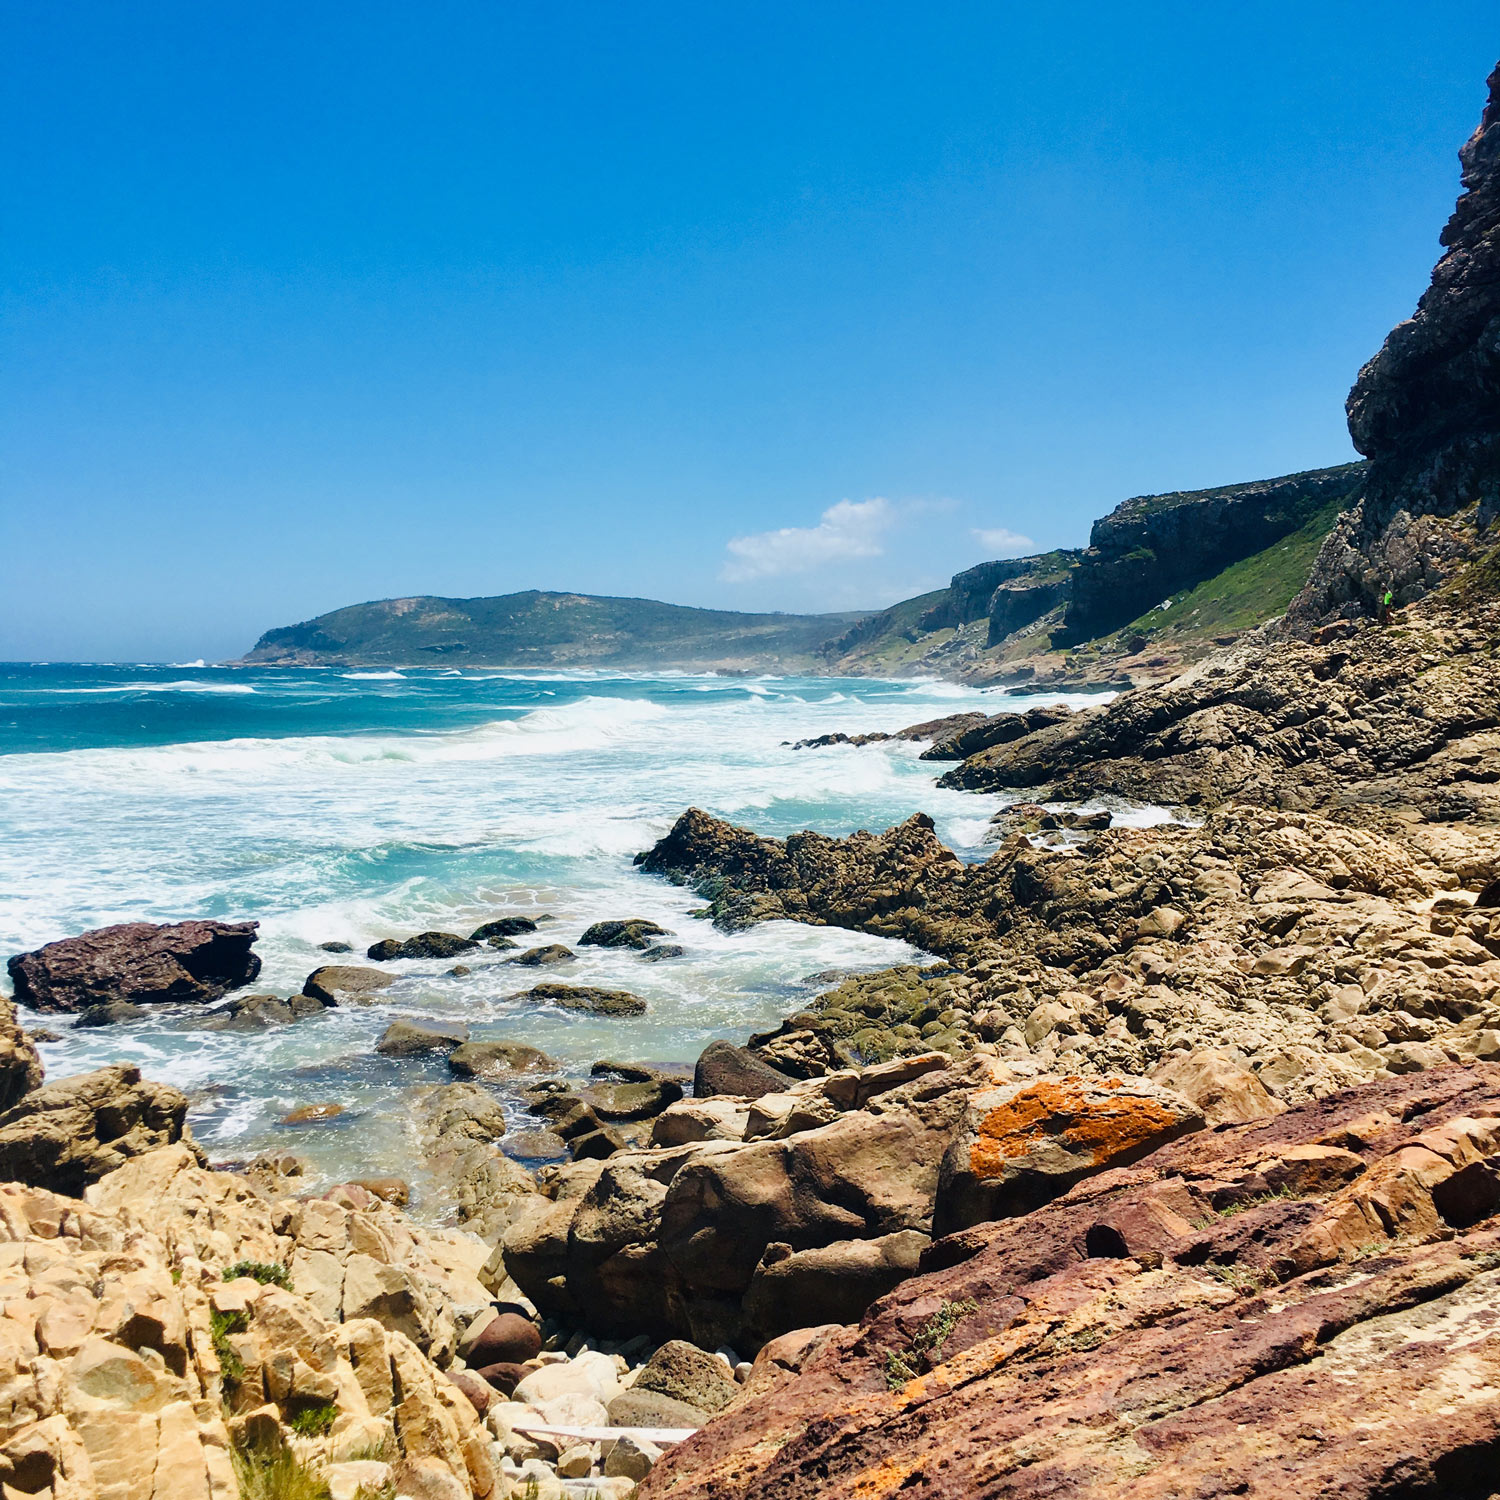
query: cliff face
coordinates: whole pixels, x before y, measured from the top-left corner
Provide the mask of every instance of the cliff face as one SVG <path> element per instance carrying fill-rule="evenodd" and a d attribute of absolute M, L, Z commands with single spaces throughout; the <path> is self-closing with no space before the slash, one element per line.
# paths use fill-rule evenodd
<path fill-rule="evenodd" d="M 1437 588 L 1478 551 L 1494 544 L 1494 522 L 1500 510 L 1500 72 L 1498 67 L 1489 80 L 1490 95 L 1478 129 L 1460 151 L 1463 193 L 1440 238 L 1445 250 L 1413 317 L 1392 330 L 1380 351 L 1360 371 L 1346 404 L 1354 446 L 1370 460 L 1364 500 L 1330 535 L 1307 586 L 1288 613 L 1288 626 L 1302 633 L 1329 619 L 1371 616 L 1388 587 L 1401 606 Z"/>
<path fill-rule="evenodd" d="M 1089 545 L 1073 575 L 1064 632 L 1070 641 L 1086 640 L 1126 624 L 1165 598 L 1195 585 L 1303 527 L 1323 508 L 1352 504 L 1364 476 L 1364 465 L 1355 463 L 1263 481 L 1208 490 L 1138 497 L 1126 501 L 1093 525 Z"/>

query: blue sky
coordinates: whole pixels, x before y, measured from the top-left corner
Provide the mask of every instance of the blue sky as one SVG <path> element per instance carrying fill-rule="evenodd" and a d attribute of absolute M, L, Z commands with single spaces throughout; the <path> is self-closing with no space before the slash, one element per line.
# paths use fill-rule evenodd
<path fill-rule="evenodd" d="M 0 62 L 4 124 L 0 659 L 176 659 L 238 655 L 262 630 L 366 598 L 566 588 L 740 608 L 877 608 L 1001 552 L 1083 543 L 1091 520 L 1128 495 L 1267 476 L 1351 458 L 1341 404 L 1356 370 L 1424 289 L 1500 36 L 1490 4 L 1200 4 L 590 3 L 35 3 L 4 0 Z"/>

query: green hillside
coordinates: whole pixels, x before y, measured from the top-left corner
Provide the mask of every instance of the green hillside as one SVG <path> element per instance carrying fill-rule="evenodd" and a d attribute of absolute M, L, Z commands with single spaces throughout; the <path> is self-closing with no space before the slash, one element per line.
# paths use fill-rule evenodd
<path fill-rule="evenodd" d="M 301 623 L 267 631 L 244 660 L 258 664 L 300 665 L 326 663 L 403 666 L 456 663 L 527 668 L 600 666 L 625 669 L 686 668 L 744 670 L 807 670 L 818 664 L 817 650 L 863 617 L 852 612 L 822 615 L 754 614 L 693 608 L 647 600 L 529 591 L 502 596 L 456 599 L 427 596 L 370 602 L 346 607 Z"/>

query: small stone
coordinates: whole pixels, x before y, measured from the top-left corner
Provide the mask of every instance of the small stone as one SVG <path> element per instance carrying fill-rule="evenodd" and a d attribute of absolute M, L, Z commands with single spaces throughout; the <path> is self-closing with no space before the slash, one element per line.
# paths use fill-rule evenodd
<path fill-rule="evenodd" d="M 662 1450 L 650 1441 L 639 1437 L 623 1436 L 614 1440 L 604 1456 L 602 1467 L 606 1477 L 622 1477 L 638 1483 L 644 1480 L 662 1456 Z"/>
<path fill-rule="evenodd" d="M 528 949 L 507 961 L 513 965 L 527 967 L 549 966 L 573 961 L 576 955 L 563 944 L 550 944 Z"/>
<path fill-rule="evenodd" d="M 555 1466 L 558 1476 L 565 1478 L 587 1478 L 593 1466 L 593 1457 L 591 1447 L 586 1443 L 578 1443 L 564 1449 L 559 1456 Z"/>

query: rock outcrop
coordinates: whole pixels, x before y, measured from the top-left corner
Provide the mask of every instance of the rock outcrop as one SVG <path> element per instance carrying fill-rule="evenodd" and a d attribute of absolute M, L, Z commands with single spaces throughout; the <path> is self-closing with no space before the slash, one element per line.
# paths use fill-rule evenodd
<path fill-rule="evenodd" d="M 512 1277 L 545 1314 L 621 1336 L 665 1329 L 702 1345 L 753 1348 L 794 1328 L 857 1317 L 869 1303 L 914 1272 L 938 1221 L 957 1224 L 1019 1211 L 1202 1123 L 1198 1109 L 1174 1093 L 1139 1081 L 1049 1079 L 979 1054 L 958 1065 L 940 1052 L 860 1070 L 844 1070 L 744 1102 L 734 1115 L 717 1100 L 683 1100 L 658 1116 L 653 1137 L 686 1143 L 618 1153 L 544 1173 L 546 1201 L 533 1204 L 504 1236 L 504 1260 Z M 709 1104 L 718 1127 L 711 1135 L 697 1129 Z"/>
<path fill-rule="evenodd" d="M 202 1160 L 185 1122 L 189 1100 L 173 1087 L 142 1080 L 139 1069 L 132 1065 L 117 1065 L 39 1086 L 0 1115 L 0 1179 L 77 1197 L 91 1183 L 123 1166 L 129 1159 L 169 1146 L 178 1146 Z"/>
<path fill-rule="evenodd" d="M 261 970 L 260 958 L 251 951 L 258 923 L 199 920 L 163 925 L 139 922 L 110 926 L 47 944 L 40 949 L 11 957 L 7 967 L 15 989 L 15 1001 L 42 1012 L 73 1012 L 113 1003 L 212 1002 L 253 981 Z"/>
<path fill-rule="evenodd" d="M 232 1500 L 268 1465 L 309 1472 L 348 1495 L 362 1478 L 371 1490 L 483 1500 L 499 1491 L 490 1445 L 473 1406 L 432 1360 L 452 1351 L 456 1313 L 489 1308 L 488 1295 L 474 1278 L 484 1247 L 425 1235 L 367 1194 L 361 1204 L 267 1199 L 247 1177 L 204 1171 L 180 1144 L 144 1155 L 96 1182 L 85 1202 L 13 1183 L 0 1184 L 0 1281 L 7 1312 L 0 1344 L 0 1381 L 8 1394 L 0 1416 L 0 1479 L 8 1494 L 67 1500 Z"/>
<path fill-rule="evenodd" d="M 0 1111 L 7 1110 L 26 1093 L 41 1086 L 44 1078 L 44 1069 L 34 1042 L 21 1028 L 16 1018 L 14 1004 L 0 997 Z"/>
<path fill-rule="evenodd" d="M 1347 401 L 1350 434 L 1357 449 L 1370 459 L 1364 498 L 1328 538 L 1305 589 L 1288 612 L 1289 629 L 1304 635 L 1331 618 L 1374 617 L 1387 590 L 1404 606 L 1451 581 L 1477 555 L 1481 561 L 1477 583 L 1492 596 L 1500 587 L 1493 560 L 1500 503 L 1500 73 L 1499 68 L 1489 77 L 1489 99 L 1478 128 L 1460 152 L 1463 193 L 1440 238 L 1445 250 L 1412 318 L 1393 329 L 1379 352 L 1361 370 Z"/>
<path fill-rule="evenodd" d="M 933 1245 L 919 1274 L 873 1305 L 859 1326 L 806 1330 L 764 1346 L 740 1402 L 665 1458 L 642 1487 L 643 1497 L 732 1500 L 1069 1495 L 1152 1497 L 1246 1494 L 1485 1495 L 1500 1421 L 1500 1068 L 1478 1063 L 1369 1085 L 1255 1123 L 1199 1133 L 1090 1179 L 1021 1219 L 980 1226 Z"/>

